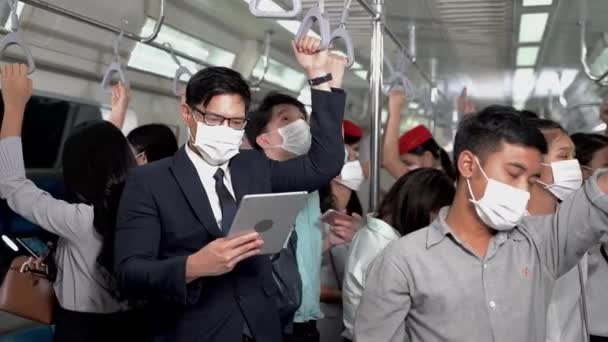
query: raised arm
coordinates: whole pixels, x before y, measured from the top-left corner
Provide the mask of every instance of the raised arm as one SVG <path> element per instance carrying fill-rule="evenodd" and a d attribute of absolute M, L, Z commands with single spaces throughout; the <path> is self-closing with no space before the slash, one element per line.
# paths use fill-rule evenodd
<path fill-rule="evenodd" d="M 383 146 L 382 161 L 383 167 L 395 178 L 399 178 L 410 171 L 406 164 L 401 161 L 399 153 L 399 128 L 400 130 L 401 113 L 406 103 L 406 96 L 402 91 L 396 90 L 392 90 L 389 95 L 389 114 L 385 129 Z"/>
<path fill-rule="evenodd" d="M 531 235 L 537 239 L 539 248 L 549 273 L 557 279 L 574 267 L 586 252 L 592 247 L 598 244 L 608 233 L 608 172 L 604 170 L 597 173 L 586 182 L 584 186 L 561 204 L 554 215 L 541 217 L 532 217 L 524 222 Z"/>
<path fill-rule="evenodd" d="M 4 113 L 0 135 L 0 198 L 6 199 L 8 205 L 13 211 L 50 232 L 73 241 L 83 235 L 89 235 L 93 233 L 88 227 L 92 227 L 93 212 L 92 207 L 84 205 L 74 205 L 56 199 L 40 189 L 33 183 L 26 178 L 21 141 L 21 134 L 25 108 L 32 94 L 32 83 L 27 74 L 27 65 L 4 65 L 1 70 L 2 90 L 2 95 L 4 103 Z"/>
<path fill-rule="evenodd" d="M 285 162 L 270 161 L 272 188 L 274 192 L 301 191 L 314 191 L 328 183 L 339 174 L 344 163 L 344 151 L 342 135 L 342 123 L 345 106 L 345 95 L 342 90 L 330 87 L 334 85 L 340 85 L 344 68 L 346 64 L 346 59 L 333 55 L 329 57 L 327 51 L 318 51 L 319 41 L 313 38 L 307 37 L 297 44 L 294 43 L 294 54 L 310 79 L 321 77 L 331 72 L 338 74 L 335 80 L 331 83 L 325 83 L 312 87 L 311 93 L 312 109 L 310 124 L 312 137 L 312 143 L 308 154 Z"/>
<path fill-rule="evenodd" d="M 111 100 L 111 115 L 108 121 L 115 125 L 118 128 L 122 130 L 124 123 L 130 100 L 131 94 L 129 89 L 121 82 L 120 82 L 112 87 Z"/>

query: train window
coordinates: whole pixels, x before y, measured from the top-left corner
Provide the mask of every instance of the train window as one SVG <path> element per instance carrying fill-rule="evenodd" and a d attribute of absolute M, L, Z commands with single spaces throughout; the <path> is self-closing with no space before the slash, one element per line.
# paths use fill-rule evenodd
<path fill-rule="evenodd" d="M 302 89 L 306 80 L 306 76 L 302 73 L 275 60 L 270 57 L 268 71 L 263 79 L 273 84 L 281 86 L 291 91 L 298 92 Z M 252 73 L 253 78 L 260 78 L 263 73 L 263 57 L 260 57 Z"/>
<path fill-rule="evenodd" d="M 7 2 L 7 5 L 1 9 L 7 11 L 5 12 L 0 15 L 2 18 L 6 18 L 5 25 L 4 23 L 4 28 L 9 31 L 11 31 L 12 25 L 12 19 L 10 13 L 9 15 L 10 7 Z M 18 2 L 17 5 L 17 14 L 20 18 L 22 12 L 24 8 L 24 3 L 22 2 Z"/>
<path fill-rule="evenodd" d="M 368 71 L 364 69 L 362 65 L 356 62 L 355 62 L 352 67 L 351 69 L 356 76 L 364 80 L 367 80 Z"/>
<path fill-rule="evenodd" d="M 155 41 L 161 44 L 166 42 L 170 43 L 176 51 L 182 52 L 191 56 L 196 56 L 204 62 L 214 66 L 218 66 L 231 67 L 236 57 L 236 54 L 203 41 L 167 25 L 163 25 Z M 176 67 L 175 63 L 169 54 L 163 51 L 147 45 L 137 43 L 128 62 L 128 66 L 137 69 L 153 73 L 170 78 L 174 77 Z M 152 31 L 157 21 L 148 17 L 141 31 L 141 36 L 148 36 Z M 184 66 L 191 70 L 198 70 L 199 68 L 194 62 L 178 57 Z"/>
<path fill-rule="evenodd" d="M 24 159 L 26 168 L 32 168 L 39 169 L 55 167 L 63 137 L 67 118 L 70 110 L 70 102 L 59 100 L 34 95 L 27 105 L 23 126 L 23 141 Z M 4 106 L 0 102 L 0 122 L 3 116 Z"/>

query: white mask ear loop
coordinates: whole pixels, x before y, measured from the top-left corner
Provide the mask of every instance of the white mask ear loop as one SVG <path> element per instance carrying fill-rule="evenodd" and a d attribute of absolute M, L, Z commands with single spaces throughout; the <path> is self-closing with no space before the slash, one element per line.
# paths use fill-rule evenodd
<path fill-rule="evenodd" d="M 473 202 L 477 202 L 478 200 L 475 199 L 471 184 L 470 183 L 470 179 L 468 178 L 466 179 L 468 188 Z M 482 167 L 478 158 L 476 157 L 475 156 L 475 160 L 482 174 L 487 181 L 489 181 L 489 179 L 486 174 Z"/>

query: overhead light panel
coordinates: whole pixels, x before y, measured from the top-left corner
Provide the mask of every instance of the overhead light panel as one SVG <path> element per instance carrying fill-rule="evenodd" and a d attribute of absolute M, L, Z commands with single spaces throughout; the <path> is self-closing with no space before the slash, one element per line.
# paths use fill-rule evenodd
<path fill-rule="evenodd" d="M 526 13 L 521 15 L 519 34 L 519 43 L 537 43 L 542 40 L 547 23 L 549 14 L 545 12 L 541 13 Z"/>
<path fill-rule="evenodd" d="M 518 48 L 516 62 L 517 67 L 528 67 L 535 66 L 537 59 L 539 51 L 539 46 L 523 46 Z"/>
<path fill-rule="evenodd" d="M 552 0 L 523 0 L 523 5 L 524 7 L 543 6 L 548 6 L 552 5 Z"/>

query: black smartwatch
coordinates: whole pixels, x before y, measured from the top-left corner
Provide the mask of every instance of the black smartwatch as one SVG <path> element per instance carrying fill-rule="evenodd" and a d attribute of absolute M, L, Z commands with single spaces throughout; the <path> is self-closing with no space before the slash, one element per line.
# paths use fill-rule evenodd
<path fill-rule="evenodd" d="M 311 87 L 317 86 L 328 82 L 332 81 L 332 75 L 333 74 L 329 73 L 324 76 L 312 79 L 309 79 L 308 82 Z"/>

